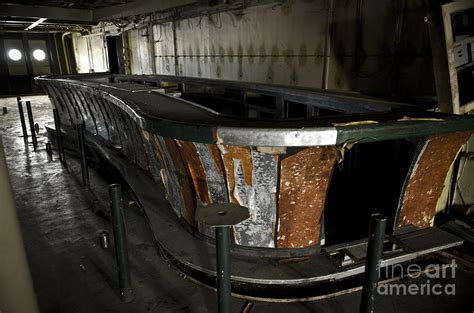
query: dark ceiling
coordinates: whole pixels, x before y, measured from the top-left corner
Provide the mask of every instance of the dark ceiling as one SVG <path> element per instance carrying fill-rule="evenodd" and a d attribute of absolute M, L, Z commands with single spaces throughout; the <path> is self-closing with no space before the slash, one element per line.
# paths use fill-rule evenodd
<path fill-rule="evenodd" d="M 45 6 L 67 8 L 83 9 L 92 10 L 107 7 L 129 3 L 135 0 L 8 0 L 2 3 L 4 4 L 21 5 L 30 5 Z"/>

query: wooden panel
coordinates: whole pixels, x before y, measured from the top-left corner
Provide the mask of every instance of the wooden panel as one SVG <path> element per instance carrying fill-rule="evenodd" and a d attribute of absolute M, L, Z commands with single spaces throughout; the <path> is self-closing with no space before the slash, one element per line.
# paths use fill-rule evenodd
<path fill-rule="evenodd" d="M 464 132 L 460 133 L 455 133 L 435 135 L 428 137 L 413 166 L 407 183 L 405 189 L 401 206 L 398 226 L 402 226 L 411 224 L 418 227 L 423 228 L 429 227 L 433 225 L 437 204 L 443 190 L 447 174 L 451 166 L 463 144 L 469 139 L 471 132 Z"/>
<path fill-rule="evenodd" d="M 333 147 L 315 147 L 302 150 L 297 153 L 286 158 L 281 161 L 280 193 L 279 198 L 279 228 L 277 246 L 280 248 L 288 248 L 305 247 L 319 244 L 320 234 L 321 217 L 324 209 L 327 192 L 329 184 L 337 157 L 336 149 Z"/>

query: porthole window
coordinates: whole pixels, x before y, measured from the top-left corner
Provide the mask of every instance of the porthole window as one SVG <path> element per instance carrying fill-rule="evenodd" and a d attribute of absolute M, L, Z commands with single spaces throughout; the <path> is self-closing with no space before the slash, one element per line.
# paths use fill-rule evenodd
<path fill-rule="evenodd" d="M 38 61 L 42 61 L 45 60 L 46 56 L 45 52 L 44 51 L 40 49 L 37 49 L 33 51 L 33 58 Z"/>
<path fill-rule="evenodd" d="M 22 53 L 17 49 L 11 49 L 10 51 L 9 49 L 8 56 L 9 58 L 14 61 L 19 61 L 22 57 Z"/>

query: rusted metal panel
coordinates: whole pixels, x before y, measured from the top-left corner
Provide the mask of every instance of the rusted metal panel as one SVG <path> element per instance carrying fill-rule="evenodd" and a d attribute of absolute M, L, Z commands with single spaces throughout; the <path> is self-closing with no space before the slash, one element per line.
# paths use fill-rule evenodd
<path fill-rule="evenodd" d="M 278 167 L 278 155 L 262 153 L 252 148 L 223 145 L 219 146 L 222 154 L 227 178 L 227 183 L 230 201 L 249 208 L 250 218 L 247 220 L 234 226 L 234 238 L 236 243 L 240 245 L 259 247 L 275 247 L 276 203 Z"/>
<path fill-rule="evenodd" d="M 321 219 L 325 204 L 326 197 L 331 177 L 337 157 L 337 152 L 335 147 L 315 147 L 305 149 L 285 158 L 281 162 L 280 188 L 279 199 L 279 226 L 277 244 L 278 248 L 301 248 L 319 244 L 320 238 L 320 233 Z"/>
<path fill-rule="evenodd" d="M 252 164 L 251 151 L 249 147 L 245 147 L 224 145 L 218 145 L 221 152 L 227 179 L 227 186 L 229 194 L 229 198 L 231 202 L 235 203 L 239 203 L 235 197 L 233 192 L 235 186 L 234 163 L 237 159 L 241 167 L 242 174 L 247 185 L 252 185 Z"/>
<path fill-rule="evenodd" d="M 219 156 L 219 152 L 216 145 L 197 143 L 192 143 L 195 147 L 199 157 L 202 167 L 204 171 L 209 197 L 211 203 L 228 203 L 228 195 L 224 176 L 223 175 L 223 166 L 222 161 Z"/>
<path fill-rule="evenodd" d="M 447 174 L 451 166 L 462 146 L 471 136 L 472 132 L 460 132 L 454 133 L 435 135 L 429 137 L 423 142 L 423 146 L 418 155 L 415 159 L 405 184 L 403 197 L 401 203 L 398 226 L 413 225 L 422 228 L 426 228 L 433 225 L 437 204 L 443 190 Z"/>
<path fill-rule="evenodd" d="M 214 156 L 218 154 L 217 147 L 214 145 L 189 142 L 176 140 L 176 142 L 179 147 L 182 158 L 186 164 L 187 170 L 194 187 L 196 199 L 196 206 L 204 206 L 213 203 L 228 203 L 228 198 L 227 191 L 222 166 L 222 161 Z M 198 225 L 200 232 L 209 236 L 214 237 L 214 230 L 210 227 L 203 224 Z"/>
<path fill-rule="evenodd" d="M 211 203 L 208 187 L 206 180 L 206 176 L 199 155 L 193 142 L 184 141 L 176 140 L 181 155 L 186 165 L 188 172 L 191 177 L 196 194 L 195 194 L 197 203 L 207 204 Z"/>
<path fill-rule="evenodd" d="M 194 216 L 197 206 L 205 206 L 213 202 L 212 200 L 204 167 L 199 154 L 193 142 L 174 140 L 177 146 L 179 151 L 180 158 L 184 161 L 185 169 L 181 175 L 183 178 L 188 177 L 193 187 L 194 192 L 190 193 L 193 198 L 194 205 L 187 208 L 188 214 L 193 220 L 193 224 L 195 224 L 194 220 Z M 214 233 L 213 229 L 200 223 L 198 226 L 199 231 L 205 235 L 213 237 Z"/>

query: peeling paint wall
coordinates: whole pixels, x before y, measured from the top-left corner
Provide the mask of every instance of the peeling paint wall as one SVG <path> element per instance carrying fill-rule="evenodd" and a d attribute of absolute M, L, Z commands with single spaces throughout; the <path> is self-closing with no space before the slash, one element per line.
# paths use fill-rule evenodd
<path fill-rule="evenodd" d="M 154 74 L 153 53 L 151 48 L 152 44 L 150 41 L 153 40 L 151 34 L 152 30 L 151 27 L 146 26 L 138 29 L 133 29 L 126 32 L 126 60 L 127 58 L 130 73 L 135 74 Z"/>
<path fill-rule="evenodd" d="M 434 219 L 438 204 L 443 192 L 449 171 L 461 148 L 471 136 L 473 132 L 459 132 L 453 133 L 429 136 L 426 140 L 420 143 L 422 147 L 415 159 L 407 179 L 401 204 L 398 226 L 413 225 L 422 228 L 433 226 Z"/>
<path fill-rule="evenodd" d="M 204 6 L 200 16 L 183 18 L 178 15 L 170 20 L 170 16 L 157 13 L 153 15 L 155 22 L 147 22 L 124 32 L 130 74 L 146 74 L 151 73 L 234 80 L 355 91 L 384 96 L 403 96 L 432 97 L 436 95 L 428 27 L 424 21 L 427 10 L 439 6 L 438 1 L 372 0 L 360 1 L 326 0 L 294 0 L 290 1 L 277 1 L 214 13 L 206 13 L 210 7 Z M 82 72 L 86 72 L 87 53 L 82 50 L 76 55 Z M 78 46 L 81 39 L 75 38 Z"/>
<path fill-rule="evenodd" d="M 220 79 L 262 82 L 278 84 L 321 87 L 325 33 L 326 29 L 327 10 L 323 0 L 284 5 L 274 4 L 251 7 L 243 10 L 224 12 L 176 21 L 176 51 L 178 75 Z M 156 44 L 157 47 L 173 47 L 173 35 L 171 22 L 155 27 L 155 38 L 161 37 L 161 41 Z M 167 53 L 156 53 L 157 72 L 161 74 L 171 74 L 173 50 Z"/>
<path fill-rule="evenodd" d="M 77 73 L 103 72 L 108 71 L 108 67 L 107 52 L 105 41 L 105 36 L 99 33 L 91 36 L 82 36 L 74 32 L 72 39 L 73 38 L 74 53 L 77 65 Z"/>
<path fill-rule="evenodd" d="M 172 22 L 154 26 L 154 36 L 160 40 L 155 44 L 156 68 L 157 73 L 164 74 L 268 83 L 365 92 L 369 94 L 411 96 L 435 96 L 435 91 L 428 30 L 424 22 L 424 8 L 429 7 L 429 2 L 417 1 L 406 1 L 406 6 L 402 7 L 403 1 L 361 1 L 360 15 L 358 1 L 341 1 L 335 0 L 331 10 L 330 1 L 285 1 L 180 20 L 175 23 L 175 39 Z M 176 55 L 172 52 L 176 42 Z M 325 66 L 328 74 L 325 78 Z M 409 29 L 417 29 L 416 33 Z"/>

